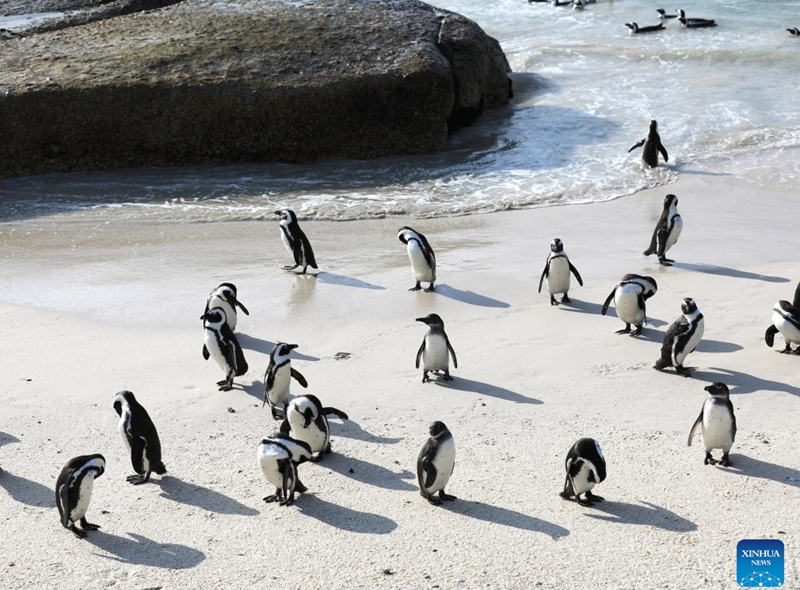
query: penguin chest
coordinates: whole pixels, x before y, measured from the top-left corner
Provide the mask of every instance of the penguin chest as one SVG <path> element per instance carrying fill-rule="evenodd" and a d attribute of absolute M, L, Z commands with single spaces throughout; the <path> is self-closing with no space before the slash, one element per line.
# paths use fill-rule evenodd
<path fill-rule="evenodd" d="M 93 489 L 94 477 L 92 474 L 87 474 L 81 481 L 78 489 L 78 493 L 75 505 L 70 512 L 69 519 L 75 523 L 85 516 L 90 503 Z"/>
<path fill-rule="evenodd" d="M 728 453 L 733 443 L 732 433 L 733 425 L 733 418 L 726 404 L 721 403 L 712 399 L 707 401 L 704 406 L 702 425 L 701 431 L 704 446 L 707 452 L 713 449 L 721 449 Z"/>
<path fill-rule="evenodd" d="M 303 419 L 301 415 L 297 425 L 290 423 L 291 427 L 291 437 L 307 443 L 311 448 L 313 454 L 320 453 L 327 448 L 329 435 L 327 425 L 327 419 L 323 418 L 325 429 L 321 429 L 312 421 L 307 428 L 303 428 Z"/>
<path fill-rule="evenodd" d="M 130 429 L 130 425 L 131 415 L 128 413 L 123 413 L 123 414 L 118 425 L 118 430 L 125 446 L 129 453 L 131 452 L 131 446 L 128 437 L 127 433 Z"/>
<path fill-rule="evenodd" d="M 280 489 L 283 485 L 283 476 L 280 469 L 279 460 L 274 457 L 268 457 L 266 458 L 262 457 L 260 462 L 262 473 L 266 480 L 274 487 Z"/>
<path fill-rule="evenodd" d="M 787 343 L 791 343 L 800 344 L 800 323 L 791 321 L 784 314 L 785 312 L 781 313 L 776 306 L 772 315 L 772 321 L 774 325 L 779 331 Z"/>
<path fill-rule="evenodd" d="M 688 355 L 693 352 L 701 340 L 704 332 L 704 321 L 701 317 L 696 323 L 685 345 L 681 350 L 677 345 L 674 348 L 674 359 L 676 364 L 681 365 Z"/>
<path fill-rule="evenodd" d="M 282 241 L 285 247 L 289 253 L 293 256 L 294 252 L 292 244 L 292 240 L 289 237 L 289 233 L 286 227 L 285 222 L 281 222 L 281 228 L 280 232 Z"/>
<path fill-rule="evenodd" d="M 272 387 L 268 392 L 268 399 L 270 404 L 274 406 L 279 404 L 283 405 L 287 399 L 290 391 L 291 373 L 291 365 L 288 363 L 276 369 L 273 382 Z"/>
<path fill-rule="evenodd" d="M 223 349 L 221 347 L 220 342 L 215 331 L 210 329 L 206 329 L 205 334 L 205 344 L 210 356 L 218 365 L 222 370 L 227 372 L 229 368 Z"/>
<path fill-rule="evenodd" d="M 682 231 L 683 224 L 682 219 L 680 215 L 676 215 L 673 220 L 673 226 L 667 237 L 664 252 L 666 253 L 678 240 Z"/>
<path fill-rule="evenodd" d="M 423 353 L 423 358 L 424 370 L 429 371 L 434 371 L 439 370 L 444 371 L 449 369 L 449 359 L 446 338 L 440 334 L 427 334 L 425 338 L 425 347 Z"/>
<path fill-rule="evenodd" d="M 436 476 L 432 486 L 426 490 L 429 494 L 434 494 L 445 488 L 452 474 L 455 463 L 455 446 L 453 438 L 451 437 L 439 444 L 437 452 L 432 461 L 432 463 L 436 471 Z"/>
<path fill-rule="evenodd" d="M 630 284 L 618 288 L 615 293 L 615 305 L 618 317 L 624 322 L 638 326 L 642 326 L 645 316 L 644 309 L 639 306 L 639 296 L 641 292 L 641 286 Z"/>
<path fill-rule="evenodd" d="M 583 460 L 579 472 L 572 479 L 573 491 L 575 495 L 579 495 L 591 490 L 595 487 L 596 483 L 595 481 L 590 481 L 590 476 L 592 473 L 591 464 L 588 460 Z"/>
<path fill-rule="evenodd" d="M 568 259 L 564 256 L 560 256 L 551 259 L 549 266 L 549 271 L 547 275 L 547 283 L 548 291 L 551 295 L 564 293 L 568 292 L 570 285 L 570 272 Z"/>
<path fill-rule="evenodd" d="M 407 247 L 409 259 L 415 280 L 419 282 L 432 282 L 434 279 L 432 270 L 428 263 L 420 246 L 415 240 L 409 240 Z"/>

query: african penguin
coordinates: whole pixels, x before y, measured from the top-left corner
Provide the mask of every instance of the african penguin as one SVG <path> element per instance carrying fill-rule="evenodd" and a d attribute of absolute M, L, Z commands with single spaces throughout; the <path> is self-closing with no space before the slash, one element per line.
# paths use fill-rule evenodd
<path fill-rule="evenodd" d="M 674 367 L 678 374 L 688 377 L 695 369 L 690 367 L 684 367 L 683 363 L 687 356 L 696 349 L 704 333 L 704 315 L 699 311 L 695 302 L 692 298 L 685 298 L 681 304 L 682 315 L 671 324 L 665 335 L 661 351 L 661 356 L 655 363 L 654 368 L 661 371 L 670 366 Z"/>
<path fill-rule="evenodd" d="M 787 28 L 786 31 L 790 33 L 790 35 L 797 37 L 800 37 L 800 28 L 794 27 L 790 28 Z"/>
<path fill-rule="evenodd" d="M 449 371 L 449 355 L 452 355 L 454 367 L 458 368 L 456 354 L 444 329 L 444 321 L 436 314 L 430 314 L 415 320 L 426 324 L 429 328 L 417 353 L 415 363 L 418 370 L 420 366 L 420 358 L 423 362 L 423 383 L 430 381 L 428 373 L 432 371 L 444 373 L 443 380 L 452 381 Z"/>
<path fill-rule="evenodd" d="M 424 235 L 409 227 L 405 226 L 398 230 L 398 237 L 400 241 L 406 245 L 409 259 L 416 283 L 409 291 L 417 291 L 421 289 L 420 282 L 428 282 L 430 286 L 424 290 L 427 292 L 431 292 L 435 290 L 436 272 L 436 258 L 433 250 Z"/>
<path fill-rule="evenodd" d="M 420 451 L 417 462 L 417 471 L 420 494 L 432 504 L 439 505 L 444 501 L 455 501 L 457 497 L 445 493 L 445 488 L 454 470 L 456 452 L 453 436 L 443 422 L 437 421 L 431 424 L 429 428 L 430 436 Z"/>
<path fill-rule="evenodd" d="M 664 200 L 662 212 L 653 232 L 650 245 L 643 253 L 646 256 L 656 254 L 658 258 L 660 265 L 667 266 L 671 266 L 675 261 L 667 258 L 666 254 L 678 240 L 682 231 L 683 224 L 681 215 L 677 212 L 678 199 L 676 195 L 672 194 L 667 194 Z"/>
<path fill-rule="evenodd" d="M 666 19 L 673 19 L 678 18 L 678 14 L 666 14 L 666 11 L 662 8 L 658 8 L 655 10 L 659 13 L 659 18 L 663 20 Z"/>
<path fill-rule="evenodd" d="M 290 390 L 291 377 L 293 378 L 304 388 L 309 387 L 305 377 L 291 366 L 290 352 L 297 348 L 297 344 L 276 343 L 270 354 L 270 361 L 264 377 L 264 404 L 269 403 L 273 419 L 279 419 L 278 409 L 285 415 L 285 410 Z"/>
<path fill-rule="evenodd" d="M 704 28 L 717 26 L 716 22 L 712 19 L 696 18 L 686 18 L 684 10 L 678 8 L 678 20 L 682 26 L 689 28 Z"/>
<path fill-rule="evenodd" d="M 639 335 L 646 321 L 646 301 L 657 293 L 657 284 L 654 278 L 635 274 L 626 274 L 607 298 L 602 309 L 602 315 L 606 315 L 610 304 L 613 298 L 618 318 L 627 324 L 624 329 L 618 330 L 617 334 L 629 333 L 633 336 Z M 637 327 L 632 333 L 631 324 Z"/>
<path fill-rule="evenodd" d="M 233 331 L 229 328 L 224 310 L 219 307 L 213 307 L 200 318 L 204 320 L 205 341 L 202 352 L 205 359 L 213 358 L 227 376 L 224 380 L 217 382 L 220 391 L 228 391 L 232 389 L 234 376 L 244 375 L 249 370 L 241 347 Z"/>
<path fill-rule="evenodd" d="M 663 24 L 659 23 L 658 25 L 647 26 L 641 27 L 635 22 L 625 23 L 625 24 L 630 30 L 630 34 L 637 34 L 655 32 L 663 30 L 664 28 Z"/>
<path fill-rule="evenodd" d="M 661 153 L 665 162 L 668 162 L 668 155 L 667 151 L 662 144 L 657 129 L 657 120 L 651 120 L 647 137 L 644 138 L 632 146 L 628 151 L 628 154 L 635 149 L 644 146 L 642 154 L 642 159 L 650 168 L 658 166 L 658 153 Z"/>
<path fill-rule="evenodd" d="M 125 390 L 116 394 L 114 398 L 113 407 L 120 419 L 118 429 L 125 445 L 130 453 L 132 465 L 136 475 L 127 476 L 127 481 L 135 485 L 146 483 L 149 479 L 152 472 L 162 475 L 166 473 L 166 468 L 162 462 L 160 440 L 155 427 L 145 408 L 138 403 L 132 392 Z"/>
<path fill-rule="evenodd" d="M 295 493 L 305 493 L 307 489 L 298 478 L 297 465 L 312 459 L 311 447 L 305 442 L 294 439 L 282 433 L 278 432 L 262 440 L 258 448 L 258 458 L 260 467 L 266 480 L 275 487 L 275 493 L 262 498 L 266 503 L 279 502 L 279 506 L 288 506 L 294 502 Z"/>
<path fill-rule="evenodd" d="M 286 418 L 280 428 L 281 433 L 308 444 L 313 456 L 310 460 L 315 462 L 331 452 L 330 435 L 328 416 L 334 416 L 343 420 L 348 420 L 347 414 L 333 407 L 323 407 L 319 399 L 315 395 L 307 394 L 295 397 L 288 405 L 285 410 Z"/>
<path fill-rule="evenodd" d="M 601 449 L 597 441 L 591 438 L 581 438 L 570 449 L 565 460 L 566 478 L 563 490 L 560 494 L 562 498 L 567 499 L 575 498 L 580 505 L 586 505 L 605 500 L 600 496 L 595 495 L 590 491 L 598 484 L 606 479 L 606 463 Z M 585 499 L 581 499 L 580 495 L 584 495 Z"/>
<path fill-rule="evenodd" d="M 704 388 L 709 394 L 703 405 L 699 416 L 691 428 L 688 439 L 688 445 L 692 446 L 692 440 L 698 428 L 700 428 L 703 442 L 706 452 L 704 464 L 713 464 L 717 462 L 711 455 L 712 449 L 721 449 L 723 454 L 720 464 L 724 466 L 730 466 L 729 453 L 735 438 L 737 429 L 733 406 L 731 402 L 728 387 L 723 383 L 717 382 Z"/>
<path fill-rule="evenodd" d="M 306 274 L 308 265 L 316 270 L 318 267 L 309 241 L 305 234 L 300 227 L 295 214 L 292 210 L 286 209 L 284 210 L 275 211 L 275 215 L 280 215 L 280 220 L 281 238 L 286 248 L 293 257 L 295 264 L 294 266 L 289 265 L 282 267 L 286 270 L 292 271 L 302 265 L 302 271 L 298 274 Z"/>
<path fill-rule="evenodd" d="M 92 495 L 94 480 L 105 472 L 105 459 L 100 453 L 72 458 L 63 468 L 57 480 L 55 490 L 55 497 L 60 516 L 62 526 L 69 529 L 77 536 L 81 538 L 86 537 L 86 531 L 100 529 L 99 525 L 88 523 L 85 517 Z M 75 522 L 80 522 L 82 530 L 76 529 Z"/>
<path fill-rule="evenodd" d="M 541 293 L 543 283 L 546 277 L 548 291 L 550 295 L 550 301 L 551 305 L 558 305 L 559 303 L 554 297 L 555 294 L 563 294 L 561 303 L 571 303 L 568 294 L 570 286 L 570 273 L 574 274 L 580 285 L 583 286 L 583 282 L 579 272 L 570 261 L 564 250 L 563 242 L 558 238 L 554 238 L 551 243 L 550 248 L 551 251 L 547 259 L 545 267 L 541 276 L 539 285 L 538 292 Z"/>
<path fill-rule="evenodd" d="M 227 323 L 231 330 L 235 330 L 237 323 L 237 307 L 241 308 L 245 315 L 249 315 L 249 310 L 237 299 L 237 289 L 235 285 L 231 283 L 222 283 L 209 294 L 204 312 L 205 314 L 210 309 L 214 307 L 220 307 L 226 312 Z"/>
<path fill-rule="evenodd" d="M 772 347 L 774 343 L 774 337 L 779 331 L 784 338 L 785 342 L 785 347 L 782 353 L 789 353 L 800 354 L 800 284 L 799 282 L 794 295 L 793 303 L 783 300 L 778 301 L 773 308 L 772 320 L 773 324 L 766 331 L 765 336 L 765 340 L 768 346 Z M 798 345 L 793 351 L 791 347 L 792 344 Z"/>

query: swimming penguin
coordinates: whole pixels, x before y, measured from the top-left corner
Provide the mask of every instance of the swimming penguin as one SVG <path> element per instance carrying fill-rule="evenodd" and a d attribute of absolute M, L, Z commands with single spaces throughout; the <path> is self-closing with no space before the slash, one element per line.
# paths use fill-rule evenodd
<path fill-rule="evenodd" d="M 248 367 L 242 349 L 235 335 L 228 326 L 226 315 L 223 309 L 219 307 L 213 307 L 200 318 L 204 320 L 205 340 L 202 353 L 205 361 L 212 357 L 226 374 L 226 379 L 217 382 L 220 391 L 228 391 L 232 389 L 234 376 L 240 376 L 246 374 Z"/>
<path fill-rule="evenodd" d="M 566 471 L 566 477 L 564 489 L 559 495 L 566 500 L 574 497 L 579 504 L 587 506 L 593 503 L 603 501 L 603 497 L 592 494 L 591 490 L 599 483 L 606 479 L 606 463 L 600 447 L 596 440 L 589 438 L 581 438 L 572 446 L 567 455 L 565 463 Z M 585 499 L 579 498 L 583 494 Z"/>
<path fill-rule="evenodd" d="M 773 324 L 766 331 L 765 336 L 765 340 L 768 346 L 772 347 L 774 343 L 774 337 L 779 331 L 785 339 L 785 348 L 780 352 L 787 353 L 800 354 L 800 283 L 798 283 L 792 304 L 785 300 L 781 300 L 776 303 L 773 308 L 772 320 Z M 791 344 L 798 346 L 792 351 Z"/>
<path fill-rule="evenodd" d="M 267 503 L 278 502 L 280 506 L 290 506 L 294 501 L 296 493 L 303 494 L 308 490 L 299 479 L 296 466 L 311 459 L 312 455 L 309 445 L 302 441 L 296 440 L 280 432 L 261 440 L 258 450 L 258 458 L 260 467 L 266 480 L 275 487 L 275 493 L 264 497 L 263 501 Z"/>
<path fill-rule="evenodd" d="M 221 283 L 218 287 L 209 294 L 204 312 L 205 314 L 210 309 L 214 307 L 220 307 L 225 311 L 228 325 L 232 330 L 236 330 L 237 320 L 237 307 L 241 308 L 245 315 L 249 315 L 249 311 L 237 298 L 237 289 L 235 285 L 231 283 Z"/>
<path fill-rule="evenodd" d="M 636 22 L 633 22 L 624 24 L 630 29 L 631 34 L 649 33 L 659 31 L 664 29 L 663 24 L 641 27 L 640 28 Z"/>
<path fill-rule="evenodd" d="M 683 225 L 681 215 L 677 212 L 678 198 L 673 194 L 667 194 L 664 200 L 662 212 L 654 230 L 649 247 L 643 253 L 646 257 L 655 253 L 658 257 L 660 264 L 664 266 L 671 266 L 675 261 L 667 258 L 666 253 L 678 240 L 682 231 Z"/>
<path fill-rule="evenodd" d="M 678 17 L 678 14 L 666 14 L 666 11 L 662 8 L 658 8 L 655 10 L 659 13 L 659 18 L 663 20 L 666 19 L 674 19 Z"/>
<path fill-rule="evenodd" d="M 444 493 L 454 469 L 456 452 L 453 436 L 443 422 L 437 421 L 431 424 L 429 431 L 430 436 L 419 453 L 417 464 L 418 481 L 420 488 L 420 494 L 432 504 L 439 505 L 444 501 L 454 501 L 458 497 Z"/>
<path fill-rule="evenodd" d="M 624 329 L 618 330 L 617 334 L 629 333 L 633 336 L 639 335 L 646 321 L 646 300 L 656 294 L 658 288 L 656 281 L 652 277 L 633 274 L 626 274 L 607 298 L 602 309 L 602 315 L 606 315 L 610 304 L 613 298 L 618 317 L 627 325 Z M 631 333 L 631 324 L 637 327 Z"/>
<path fill-rule="evenodd" d="M 722 449 L 723 455 L 720 464 L 727 467 L 731 465 L 729 458 L 729 452 L 735 439 L 737 429 L 735 415 L 728 388 L 724 383 L 717 382 L 704 388 L 709 394 L 701 409 L 700 414 L 691 429 L 688 439 L 688 445 L 692 446 L 692 440 L 698 428 L 700 428 L 703 442 L 706 452 L 704 464 L 716 464 L 717 462 L 711 455 L 712 449 Z"/>
<path fill-rule="evenodd" d="M 319 399 L 315 395 L 308 394 L 295 397 L 288 405 L 285 412 L 286 418 L 280 428 L 281 433 L 308 444 L 313 455 L 310 460 L 315 462 L 331 452 L 330 431 L 327 416 L 334 416 L 344 420 L 348 420 L 348 415 L 340 410 L 332 407 L 323 407 Z"/>
<path fill-rule="evenodd" d="M 127 481 L 135 485 L 146 483 L 149 479 L 152 472 L 162 475 L 166 473 L 166 468 L 162 462 L 160 440 L 155 427 L 145 408 L 138 403 L 132 392 L 125 390 L 116 394 L 112 406 L 120 418 L 118 428 L 124 443 L 131 455 L 132 465 L 136 475 L 127 476 Z"/>
<path fill-rule="evenodd" d="M 677 373 L 687 378 L 695 369 L 683 366 L 683 362 L 689 354 L 695 350 L 704 333 L 704 315 L 699 311 L 695 302 L 692 298 L 684 298 L 681 308 L 683 315 L 673 322 L 667 331 L 662 345 L 661 356 L 655 363 L 654 368 L 661 371 L 670 366 L 675 367 Z"/>
<path fill-rule="evenodd" d="M 458 368 L 456 354 L 444 330 L 444 321 L 436 314 L 431 314 L 414 320 L 427 324 L 429 328 L 416 355 L 416 368 L 419 369 L 421 357 L 423 362 L 423 383 L 430 381 L 428 371 L 444 372 L 443 380 L 448 381 L 453 380 L 449 372 L 449 355 L 452 355 L 454 367 Z"/>
<path fill-rule="evenodd" d="M 800 37 L 800 28 L 794 27 L 785 29 L 791 34 L 791 35 L 796 37 Z"/>
<path fill-rule="evenodd" d="M 424 290 L 431 293 L 435 288 L 434 284 L 436 280 L 436 257 L 425 236 L 410 227 L 405 226 L 398 230 L 398 237 L 401 242 L 407 245 L 407 249 L 408 255 L 416 283 L 417 284 L 408 291 L 417 291 L 421 289 L 420 282 L 428 282 L 430 286 Z"/>
<path fill-rule="evenodd" d="M 316 270 L 318 267 L 309 241 L 304 232 L 301 230 L 295 214 L 292 210 L 287 209 L 276 211 L 275 214 L 280 216 L 281 238 L 286 248 L 293 257 L 295 262 L 294 266 L 288 265 L 283 267 L 284 270 L 293 270 L 302 265 L 302 271 L 298 274 L 306 274 L 308 265 Z"/>
<path fill-rule="evenodd" d="M 290 356 L 291 351 L 297 348 L 297 344 L 276 343 L 270 354 L 270 361 L 264 377 L 264 404 L 269 403 L 273 419 L 279 419 L 278 408 L 285 415 L 286 404 L 290 391 L 291 378 L 295 379 L 303 388 L 307 388 L 308 384 L 304 376 L 292 367 Z"/>
<path fill-rule="evenodd" d="M 691 28 L 704 28 L 717 26 L 716 22 L 712 19 L 696 18 L 686 18 L 684 10 L 678 8 L 678 20 L 684 27 Z"/>
<path fill-rule="evenodd" d="M 639 147 L 644 146 L 642 154 L 642 159 L 650 168 L 658 166 L 658 151 L 662 154 L 665 162 L 668 162 L 668 155 L 667 151 L 662 144 L 657 129 L 657 120 L 651 120 L 648 135 L 644 138 L 632 146 L 628 151 L 628 153 Z"/>
<path fill-rule="evenodd" d="M 550 295 L 550 301 L 551 305 L 558 305 L 559 303 L 554 297 L 555 294 L 563 293 L 561 303 L 570 303 L 571 301 L 568 296 L 568 292 L 570 287 L 570 273 L 574 274 L 580 285 L 583 286 L 583 282 L 579 272 L 573 265 L 564 251 L 563 242 L 558 238 L 554 238 L 550 246 L 551 251 L 547 259 L 545 267 L 540 279 L 538 292 L 541 293 L 543 281 L 546 277 L 548 291 Z"/>
<path fill-rule="evenodd" d="M 87 522 L 85 515 L 89 506 L 93 489 L 94 480 L 105 472 L 105 459 L 100 453 L 72 458 L 63 468 L 57 480 L 55 490 L 55 497 L 60 516 L 60 521 L 63 527 L 67 528 L 80 538 L 86 537 L 86 531 L 97 530 L 101 526 Z M 82 530 L 76 529 L 75 522 L 80 522 Z"/>

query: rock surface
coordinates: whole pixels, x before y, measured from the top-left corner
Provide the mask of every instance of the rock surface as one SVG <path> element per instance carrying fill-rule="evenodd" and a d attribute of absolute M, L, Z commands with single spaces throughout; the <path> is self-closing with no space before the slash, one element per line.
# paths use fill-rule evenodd
<path fill-rule="evenodd" d="M 449 131 L 472 122 L 485 108 L 508 102 L 510 94 L 509 67 L 498 43 L 467 18 L 414 0 L 323 0 L 311 2 L 187 0 L 152 10 L 114 17 L 114 11 L 130 11 L 131 6 L 153 6 L 158 0 L 119 0 L 35 25 L 20 36 L 0 41 L 0 175 L 147 165 L 307 160 L 327 156 L 367 158 L 391 154 L 423 153 L 445 148 Z"/>

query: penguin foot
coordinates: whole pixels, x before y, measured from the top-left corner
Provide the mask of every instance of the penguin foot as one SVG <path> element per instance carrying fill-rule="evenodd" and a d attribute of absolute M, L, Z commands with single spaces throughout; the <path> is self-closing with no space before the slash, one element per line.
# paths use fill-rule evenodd
<path fill-rule="evenodd" d="M 232 383 L 228 384 L 226 384 L 219 387 L 218 390 L 224 392 L 232 390 Z"/>
<path fill-rule="evenodd" d="M 437 506 L 441 506 L 443 502 L 441 499 L 434 497 L 436 496 L 431 496 L 427 498 L 427 499 L 430 504 Z"/>
<path fill-rule="evenodd" d="M 577 503 L 578 503 L 583 506 L 590 507 L 592 506 L 592 502 L 588 499 L 583 499 L 579 496 L 577 496 L 576 499 Z"/>
<path fill-rule="evenodd" d="M 77 528 L 73 522 L 68 528 L 74 533 L 77 537 L 82 539 L 86 537 L 87 533 Z"/>
<path fill-rule="evenodd" d="M 427 371 L 426 370 L 423 374 L 422 383 L 425 383 L 430 381 L 430 378 Z"/>
<path fill-rule="evenodd" d="M 262 499 L 266 503 L 271 503 L 279 501 L 282 498 L 276 494 L 275 494 L 267 496 Z"/>
<path fill-rule="evenodd" d="M 551 294 L 550 298 L 550 302 L 551 306 L 555 306 L 559 305 L 559 303 Z"/>
<path fill-rule="evenodd" d="M 84 531 L 97 530 L 101 528 L 101 526 L 96 524 L 89 523 L 85 518 L 80 519 L 81 527 Z"/>
<path fill-rule="evenodd" d="M 565 500 L 572 500 L 571 495 L 564 491 L 563 491 L 559 493 L 559 495 L 560 497 Z"/>
<path fill-rule="evenodd" d="M 228 383 L 228 380 L 226 379 L 216 382 L 217 387 L 218 386 L 222 386 Z"/>
<path fill-rule="evenodd" d="M 663 259 L 659 259 L 659 264 L 662 266 L 672 266 L 674 262 L 673 260 Z"/>
<path fill-rule="evenodd" d="M 625 327 L 627 328 L 621 329 L 616 331 L 615 334 L 627 334 L 631 333 L 631 331 L 629 327 Z"/>
<path fill-rule="evenodd" d="M 730 467 L 731 463 L 729 459 L 729 455 L 728 453 L 724 453 L 720 462 L 719 462 L 722 466 L 726 467 Z"/>
<path fill-rule="evenodd" d="M 443 377 L 443 380 L 446 381 L 452 381 L 455 379 L 448 373 L 450 372 L 446 372 Z"/>
<path fill-rule="evenodd" d="M 566 293 L 562 296 L 561 304 L 562 303 L 571 303 L 571 300 Z"/>
<path fill-rule="evenodd" d="M 594 494 L 589 491 L 585 492 L 585 497 L 589 502 L 594 503 L 601 502 L 605 500 L 603 497 Z"/>
<path fill-rule="evenodd" d="M 286 265 L 282 267 L 282 269 L 288 271 L 292 271 L 298 267 L 300 265 L 296 265 L 292 266 L 290 265 Z"/>
<path fill-rule="evenodd" d="M 422 288 L 419 282 L 417 282 L 415 286 L 409 289 L 409 291 L 413 292 L 421 290 Z"/>
<path fill-rule="evenodd" d="M 126 477 L 126 481 L 134 485 L 140 485 L 146 483 L 149 479 L 149 475 L 142 475 L 136 474 L 138 475 L 131 475 Z"/>
<path fill-rule="evenodd" d="M 707 452 L 706 455 L 704 462 L 705 465 L 715 465 L 717 462 L 712 456 L 710 452 Z"/>
<path fill-rule="evenodd" d="M 279 502 L 279 506 L 289 506 L 293 504 L 294 502 L 294 498 L 295 497 L 291 496 L 290 497 L 286 499 Z"/>
<path fill-rule="evenodd" d="M 793 350 L 792 349 L 790 344 L 786 342 L 786 346 L 783 350 L 779 351 L 779 353 L 784 354 L 797 354 L 797 352 Z"/>
<path fill-rule="evenodd" d="M 271 412 L 272 416 L 274 420 L 279 420 L 282 418 L 281 417 L 275 407 L 272 407 Z"/>
<path fill-rule="evenodd" d="M 431 285 L 427 288 L 423 290 L 426 292 L 434 292 L 435 290 L 435 286 L 432 284 L 429 284 Z"/>
<path fill-rule="evenodd" d="M 643 326 L 636 326 L 638 327 L 629 334 L 632 336 L 637 336 L 641 335 L 643 328 Z"/>
<path fill-rule="evenodd" d="M 442 489 L 439 493 L 439 498 L 443 501 L 454 501 L 458 498 L 454 495 L 446 494 Z"/>
<path fill-rule="evenodd" d="M 682 376 L 686 377 L 690 377 L 692 374 L 696 369 L 693 367 L 676 366 L 675 368 L 677 373 Z"/>

